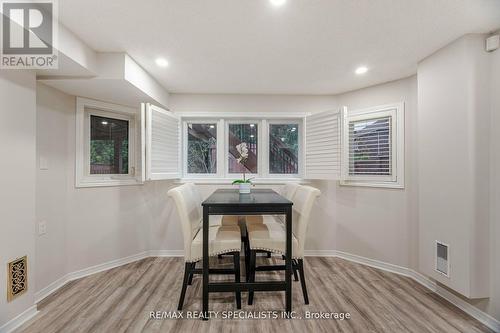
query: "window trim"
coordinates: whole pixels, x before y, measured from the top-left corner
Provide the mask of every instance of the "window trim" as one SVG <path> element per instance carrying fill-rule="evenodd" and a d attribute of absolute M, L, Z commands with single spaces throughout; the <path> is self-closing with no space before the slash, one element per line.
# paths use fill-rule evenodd
<path fill-rule="evenodd" d="M 405 187 L 404 178 L 405 169 L 404 162 L 405 151 L 404 140 L 405 136 L 404 131 L 405 124 L 404 113 L 404 103 L 402 102 L 351 111 L 344 110 L 342 126 L 342 145 L 341 174 L 340 185 L 347 186 L 360 186 L 373 187 L 396 188 L 402 189 Z M 361 175 L 353 176 L 349 175 L 349 122 L 356 121 L 387 117 L 391 116 L 391 142 L 392 158 L 391 162 L 392 172 L 391 176 L 379 175 Z"/>
<path fill-rule="evenodd" d="M 254 123 L 258 125 L 258 174 L 245 174 L 253 179 L 254 184 L 279 184 L 287 182 L 298 182 L 303 181 L 303 174 L 305 158 L 304 149 L 304 121 L 305 113 L 298 113 L 283 115 L 260 113 L 247 113 L 244 115 L 240 115 L 232 113 L 212 114 L 212 116 L 205 113 L 181 113 L 182 129 L 182 136 L 181 140 L 182 144 L 182 156 L 181 160 L 182 166 L 182 176 L 181 181 L 192 181 L 200 183 L 226 184 L 242 175 L 238 173 L 229 173 L 228 150 L 229 146 L 229 142 L 226 137 L 229 132 L 229 124 L 247 124 Z M 217 123 L 217 174 L 187 174 L 187 123 Z M 299 138 L 299 174 L 269 174 L 268 151 L 269 139 L 268 137 L 270 124 L 287 124 L 290 123 L 298 123 Z M 223 163 L 219 163 L 222 159 Z"/>
<path fill-rule="evenodd" d="M 220 119 L 203 119 L 186 119 L 182 120 L 182 152 L 182 161 L 181 159 L 182 173 L 183 177 L 190 178 L 206 178 L 210 179 L 215 177 L 215 176 L 219 177 L 221 170 L 219 163 L 221 144 L 220 140 L 221 128 Z M 216 143 L 217 157 L 216 172 L 208 174 L 196 173 L 188 173 L 187 157 L 188 155 L 188 124 L 215 124 L 217 129 L 217 136 Z"/>
<path fill-rule="evenodd" d="M 298 155 L 298 173 L 294 174 L 276 174 L 270 172 L 269 158 L 266 158 L 266 164 L 264 172 L 265 172 L 264 176 L 270 178 L 303 178 L 304 162 L 305 161 L 303 133 L 304 128 L 303 125 L 304 122 L 303 119 L 295 118 L 284 118 L 282 119 L 271 119 L 267 121 L 265 137 L 266 137 L 266 156 L 269 156 L 269 147 L 270 139 L 269 141 L 270 129 L 271 125 L 289 125 L 295 123 L 297 123 L 298 138 L 297 139 L 299 144 Z"/>
<path fill-rule="evenodd" d="M 121 186 L 122 185 L 137 185 L 142 184 L 142 178 L 139 171 L 140 164 L 138 159 L 141 154 L 138 148 L 138 142 L 140 142 L 139 131 L 140 120 L 138 118 L 138 111 L 129 107 L 78 97 L 77 96 L 76 109 L 76 131 L 75 150 L 76 154 L 75 173 L 75 187 L 79 188 L 86 187 Z M 92 115 L 129 121 L 129 173 L 122 175 L 115 174 L 103 175 L 90 175 L 90 119 Z M 91 108 L 95 110 L 89 112 L 85 108 Z"/>
<path fill-rule="evenodd" d="M 225 178 L 233 179 L 244 174 L 241 173 L 229 173 L 229 151 L 229 124 L 257 124 L 258 128 L 257 133 L 257 173 L 245 173 L 246 178 L 257 178 L 262 175 L 263 160 L 262 147 L 262 120 L 252 119 L 241 119 L 225 118 L 224 121 L 224 130 L 225 128 L 224 137 L 224 174 Z"/>

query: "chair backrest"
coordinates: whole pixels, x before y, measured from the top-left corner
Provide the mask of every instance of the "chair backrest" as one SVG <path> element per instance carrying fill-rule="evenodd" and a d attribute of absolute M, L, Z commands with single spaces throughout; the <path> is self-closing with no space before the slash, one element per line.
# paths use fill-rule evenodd
<path fill-rule="evenodd" d="M 193 185 L 187 182 L 186 184 L 179 186 L 168 191 L 168 196 L 174 200 L 181 223 L 184 241 L 184 254 L 186 258 L 189 258 L 191 254 L 191 245 L 192 241 L 200 227 L 201 216 L 200 209 L 201 202 L 193 190 Z"/>
<path fill-rule="evenodd" d="M 279 193 L 283 196 L 289 200 L 292 200 L 295 193 L 297 189 L 300 185 L 297 183 L 287 183 L 280 189 Z"/>
<path fill-rule="evenodd" d="M 297 188 L 293 197 L 293 218 L 292 223 L 293 227 L 292 229 L 294 234 L 298 241 L 298 253 L 294 253 L 294 256 L 302 257 L 304 254 L 304 250 L 306 234 L 311 212 L 316 199 L 321 193 L 318 189 L 308 186 L 299 185 Z"/>
<path fill-rule="evenodd" d="M 200 221 L 202 216 L 203 210 L 202 205 L 201 205 L 203 201 L 203 198 L 197 186 L 193 183 L 186 183 L 190 188 L 192 192 L 194 197 L 197 201 L 197 206 L 199 210 L 200 219 Z"/>

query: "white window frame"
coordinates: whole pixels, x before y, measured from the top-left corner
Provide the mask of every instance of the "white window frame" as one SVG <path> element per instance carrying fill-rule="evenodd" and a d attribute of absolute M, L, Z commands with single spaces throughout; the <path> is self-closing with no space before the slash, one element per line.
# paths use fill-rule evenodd
<path fill-rule="evenodd" d="M 75 186 L 79 188 L 82 187 L 101 187 L 106 186 L 137 185 L 142 184 L 142 176 L 138 173 L 140 163 L 139 159 L 141 155 L 138 148 L 138 143 L 141 139 L 138 137 L 140 122 L 139 118 L 140 112 L 138 110 L 120 105 L 102 102 L 85 98 L 77 97 L 76 110 L 76 143 Z M 129 173 L 121 175 L 117 174 L 90 174 L 90 119 L 91 115 L 129 121 L 129 152 L 128 156 L 129 160 Z"/>
<path fill-rule="evenodd" d="M 228 113 L 220 113 L 211 115 L 192 113 L 179 113 L 182 121 L 182 145 L 181 149 L 182 155 L 181 161 L 182 165 L 182 177 L 181 182 L 190 181 L 201 183 L 228 184 L 228 182 L 241 177 L 242 173 L 229 173 L 228 144 L 229 124 L 248 124 L 255 123 L 258 127 L 258 171 L 255 175 L 247 173 L 246 176 L 254 178 L 253 182 L 257 184 L 280 184 L 288 182 L 299 182 L 303 181 L 304 159 L 304 117 L 307 115 L 303 113 L 289 114 L 283 116 L 275 114 L 263 113 L 247 113 L 244 117 L 240 114 Z M 297 122 L 299 134 L 299 174 L 269 174 L 268 148 L 269 142 L 269 124 L 289 124 Z M 187 173 L 187 127 L 188 123 L 202 124 L 213 123 L 217 123 L 217 174 L 191 174 Z"/>
<path fill-rule="evenodd" d="M 223 157 L 224 152 L 220 151 L 224 149 L 224 139 L 221 140 L 221 135 L 223 138 L 224 132 L 224 124 L 222 119 L 209 119 L 198 118 L 194 119 L 184 119 L 182 122 L 182 159 L 181 163 L 182 167 L 182 175 L 186 178 L 191 178 L 210 179 L 215 177 L 219 178 L 223 178 L 223 167 L 221 167 L 220 162 Z M 187 156 L 188 158 L 188 124 L 216 124 L 217 128 L 217 135 L 216 144 L 217 154 L 216 173 L 207 174 L 197 173 L 188 173 Z"/>
<path fill-rule="evenodd" d="M 404 103 L 394 103 L 365 109 L 350 111 L 344 110 L 343 118 L 342 139 L 342 156 L 341 177 L 340 184 L 347 186 L 361 186 L 374 187 L 397 188 L 404 188 L 404 173 L 405 169 L 404 162 L 405 151 L 404 140 L 405 136 L 404 131 L 405 124 L 404 115 Z M 391 169 L 392 173 L 388 176 L 382 175 L 349 175 L 349 123 L 355 121 L 360 121 L 380 118 L 391 117 Z"/>
<path fill-rule="evenodd" d="M 224 167 L 225 177 L 233 179 L 236 178 L 241 178 L 242 173 L 230 173 L 229 170 L 229 124 L 255 124 L 258 126 L 257 137 L 257 173 L 246 173 L 246 178 L 259 178 L 262 174 L 262 169 L 263 157 L 262 150 L 261 146 L 263 142 L 262 131 L 262 125 L 263 120 L 249 119 L 233 119 L 229 118 L 224 120 L 225 126 L 225 131 L 223 140 L 224 142 Z"/>
<path fill-rule="evenodd" d="M 263 135 L 266 139 L 265 156 L 266 156 L 265 161 L 264 177 L 275 178 L 303 178 L 304 161 L 304 157 L 303 124 L 303 119 L 292 119 L 288 118 L 286 119 L 272 119 L 268 120 Z M 294 124 L 297 123 L 298 139 L 299 146 L 298 153 L 298 173 L 294 174 L 280 174 L 270 173 L 269 156 L 269 147 L 270 139 L 269 141 L 270 129 L 271 125 L 287 125 Z"/>

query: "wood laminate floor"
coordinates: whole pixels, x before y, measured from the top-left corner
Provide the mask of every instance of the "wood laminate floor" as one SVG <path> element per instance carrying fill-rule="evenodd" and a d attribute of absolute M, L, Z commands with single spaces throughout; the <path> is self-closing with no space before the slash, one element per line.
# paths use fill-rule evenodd
<path fill-rule="evenodd" d="M 301 319 L 213 319 L 206 321 L 195 319 L 150 319 L 150 311 L 176 311 L 184 267 L 183 258 L 149 258 L 70 282 L 38 305 L 39 314 L 22 326 L 17 332 L 218 332 L 403 332 L 492 332 L 486 327 L 446 301 L 409 278 L 390 273 L 337 258 L 307 257 L 305 261 L 306 279 L 309 291 L 310 305 L 304 305 L 299 281 L 293 283 L 293 309 Z M 280 292 L 256 293 L 253 307 L 246 305 L 247 293 L 243 293 L 243 315 L 248 311 L 257 316 L 272 310 L 281 311 L 284 307 L 284 293 Z M 184 316 L 189 311 L 197 312 L 201 310 L 201 275 L 197 275 L 187 291 L 184 309 Z M 219 316 L 235 310 L 234 294 L 230 293 L 210 294 L 210 310 L 220 311 Z M 350 320 L 320 319 L 304 319 L 306 312 L 342 312 L 350 314 Z M 266 278 L 283 278 L 282 272 L 263 272 L 257 274 L 256 281 Z M 212 266 L 229 265 L 231 259 L 218 260 L 214 257 Z M 258 258 L 258 263 L 268 260 L 282 263 L 282 260 Z M 212 276 L 211 279 L 224 280 L 232 276 Z"/>

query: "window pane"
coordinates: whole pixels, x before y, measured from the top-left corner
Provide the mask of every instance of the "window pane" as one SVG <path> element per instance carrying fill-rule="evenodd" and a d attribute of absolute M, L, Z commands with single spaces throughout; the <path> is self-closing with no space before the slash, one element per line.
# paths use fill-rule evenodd
<path fill-rule="evenodd" d="M 217 166 L 216 162 L 217 152 L 216 148 L 217 146 L 217 128 L 216 124 L 188 124 L 187 155 L 187 163 L 188 173 L 195 174 L 213 174 L 217 172 Z"/>
<path fill-rule="evenodd" d="M 392 171 L 391 140 L 391 117 L 381 118 L 351 122 L 349 124 L 349 175 L 391 175 Z"/>
<path fill-rule="evenodd" d="M 128 145 L 129 135 L 129 121 L 90 115 L 90 174 L 128 174 L 128 155 L 129 149 Z"/>
<path fill-rule="evenodd" d="M 298 135 L 298 124 L 277 125 L 271 124 L 269 132 L 269 172 L 272 174 L 298 174 L 298 150 L 299 146 Z"/>
<path fill-rule="evenodd" d="M 229 173 L 257 173 L 258 171 L 257 163 L 258 141 L 258 124 L 229 124 L 229 146 L 228 150 Z M 241 156 L 236 147 L 242 143 L 246 144 L 248 151 L 248 157 L 238 162 Z"/>

